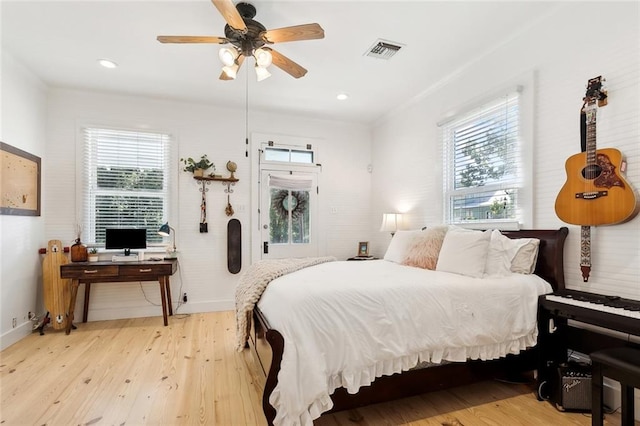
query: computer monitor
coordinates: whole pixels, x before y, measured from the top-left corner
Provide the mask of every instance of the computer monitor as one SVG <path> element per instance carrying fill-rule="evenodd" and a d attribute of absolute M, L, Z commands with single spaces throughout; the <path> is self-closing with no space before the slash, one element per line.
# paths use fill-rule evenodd
<path fill-rule="evenodd" d="M 128 228 L 105 228 L 105 248 L 109 250 L 116 250 L 123 249 L 125 256 L 129 256 L 131 252 L 131 249 L 146 249 L 146 229 Z"/>

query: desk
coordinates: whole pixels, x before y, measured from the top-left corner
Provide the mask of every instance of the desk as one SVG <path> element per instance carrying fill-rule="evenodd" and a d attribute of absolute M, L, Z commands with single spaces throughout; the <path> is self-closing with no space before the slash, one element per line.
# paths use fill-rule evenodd
<path fill-rule="evenodd" d="M 83 322 L 87 321 L 91 283 L 131 282 L 148 281 L 159 281 L 163 312 L 164 326 L 168 325 L 167 309 L 172 316 L 172 307 L 169 277 L 174 274 L 177 268 L 177 260 L 165 260 L 160 261 L 115 262 L 104 261 L 96 262 L 77 262 L 60 265 L 60 276 L 64 279 L 71 279 L 71 297 L 69 309 L 69 318 L 67 323 L 66 334 L 70 333 L 71 328 L 74 317 L 74 312 L 78 287 L 80 283 L 85 284 L 85 294 L 83 314 Z"/>

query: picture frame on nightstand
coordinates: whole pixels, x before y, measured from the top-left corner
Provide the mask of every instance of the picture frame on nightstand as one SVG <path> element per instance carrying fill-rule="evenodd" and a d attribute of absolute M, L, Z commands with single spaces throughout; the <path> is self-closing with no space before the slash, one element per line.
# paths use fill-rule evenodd
<path fill-rule="evenodd" d="M 357 256 L 360 257 L 365 257 L 369 256 L 369 242 L 359 242 L 358 247 L 358 252 Z"/>

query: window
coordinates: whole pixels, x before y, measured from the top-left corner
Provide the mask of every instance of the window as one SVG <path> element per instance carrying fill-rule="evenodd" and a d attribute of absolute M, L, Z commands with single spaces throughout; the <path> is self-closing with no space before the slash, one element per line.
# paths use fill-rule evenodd
<path fill-rule="evenodd" d="M 444 171 L 445 221 L 449 223 L 516 221 L 521 221 L 519 200 L 523 179 L 523 168 L 521 163 L 522 151 L 520 132 L 520 99 L 519 92 L 514 92 L 486 104 L 479 108 L 453 118 L 442 126 Z"/>
<path fill-rule="evenodd" d="M 309 145 L 307 149 L 297 148 L 290 148 L 281 146 L 275 147 L 272 145 L 263 147 L 264 161 L 269 162 L 297 163 L 308 164 L 312 165 L 314 161 L 313 151 Z"/>
<path fill-rule="evenodd" d="M 163 238 L 156 232 L 168 217 L 169 193 L 170 136 L 166 134 L 98 128 L 83 128 L 83 199 L 84 237 L 86 243 L 103 244 L 105 240 L 105 229 L 123 227 L 147 229 L 147 243 L 161 243 Z"/>

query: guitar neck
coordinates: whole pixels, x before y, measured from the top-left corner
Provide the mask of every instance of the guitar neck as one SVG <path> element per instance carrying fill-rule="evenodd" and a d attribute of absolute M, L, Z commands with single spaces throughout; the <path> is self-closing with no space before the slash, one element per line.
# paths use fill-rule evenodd
<path fill-rule="evenodd" d="M 587 115 L 586 147 L 586 165 L 595 165 L 597 160 L 596 154 L 597 150 L 596 145 L 596 115 L 597 110 L 594 105 L 593 107 L 588 109 L 586 113 Z"/>

